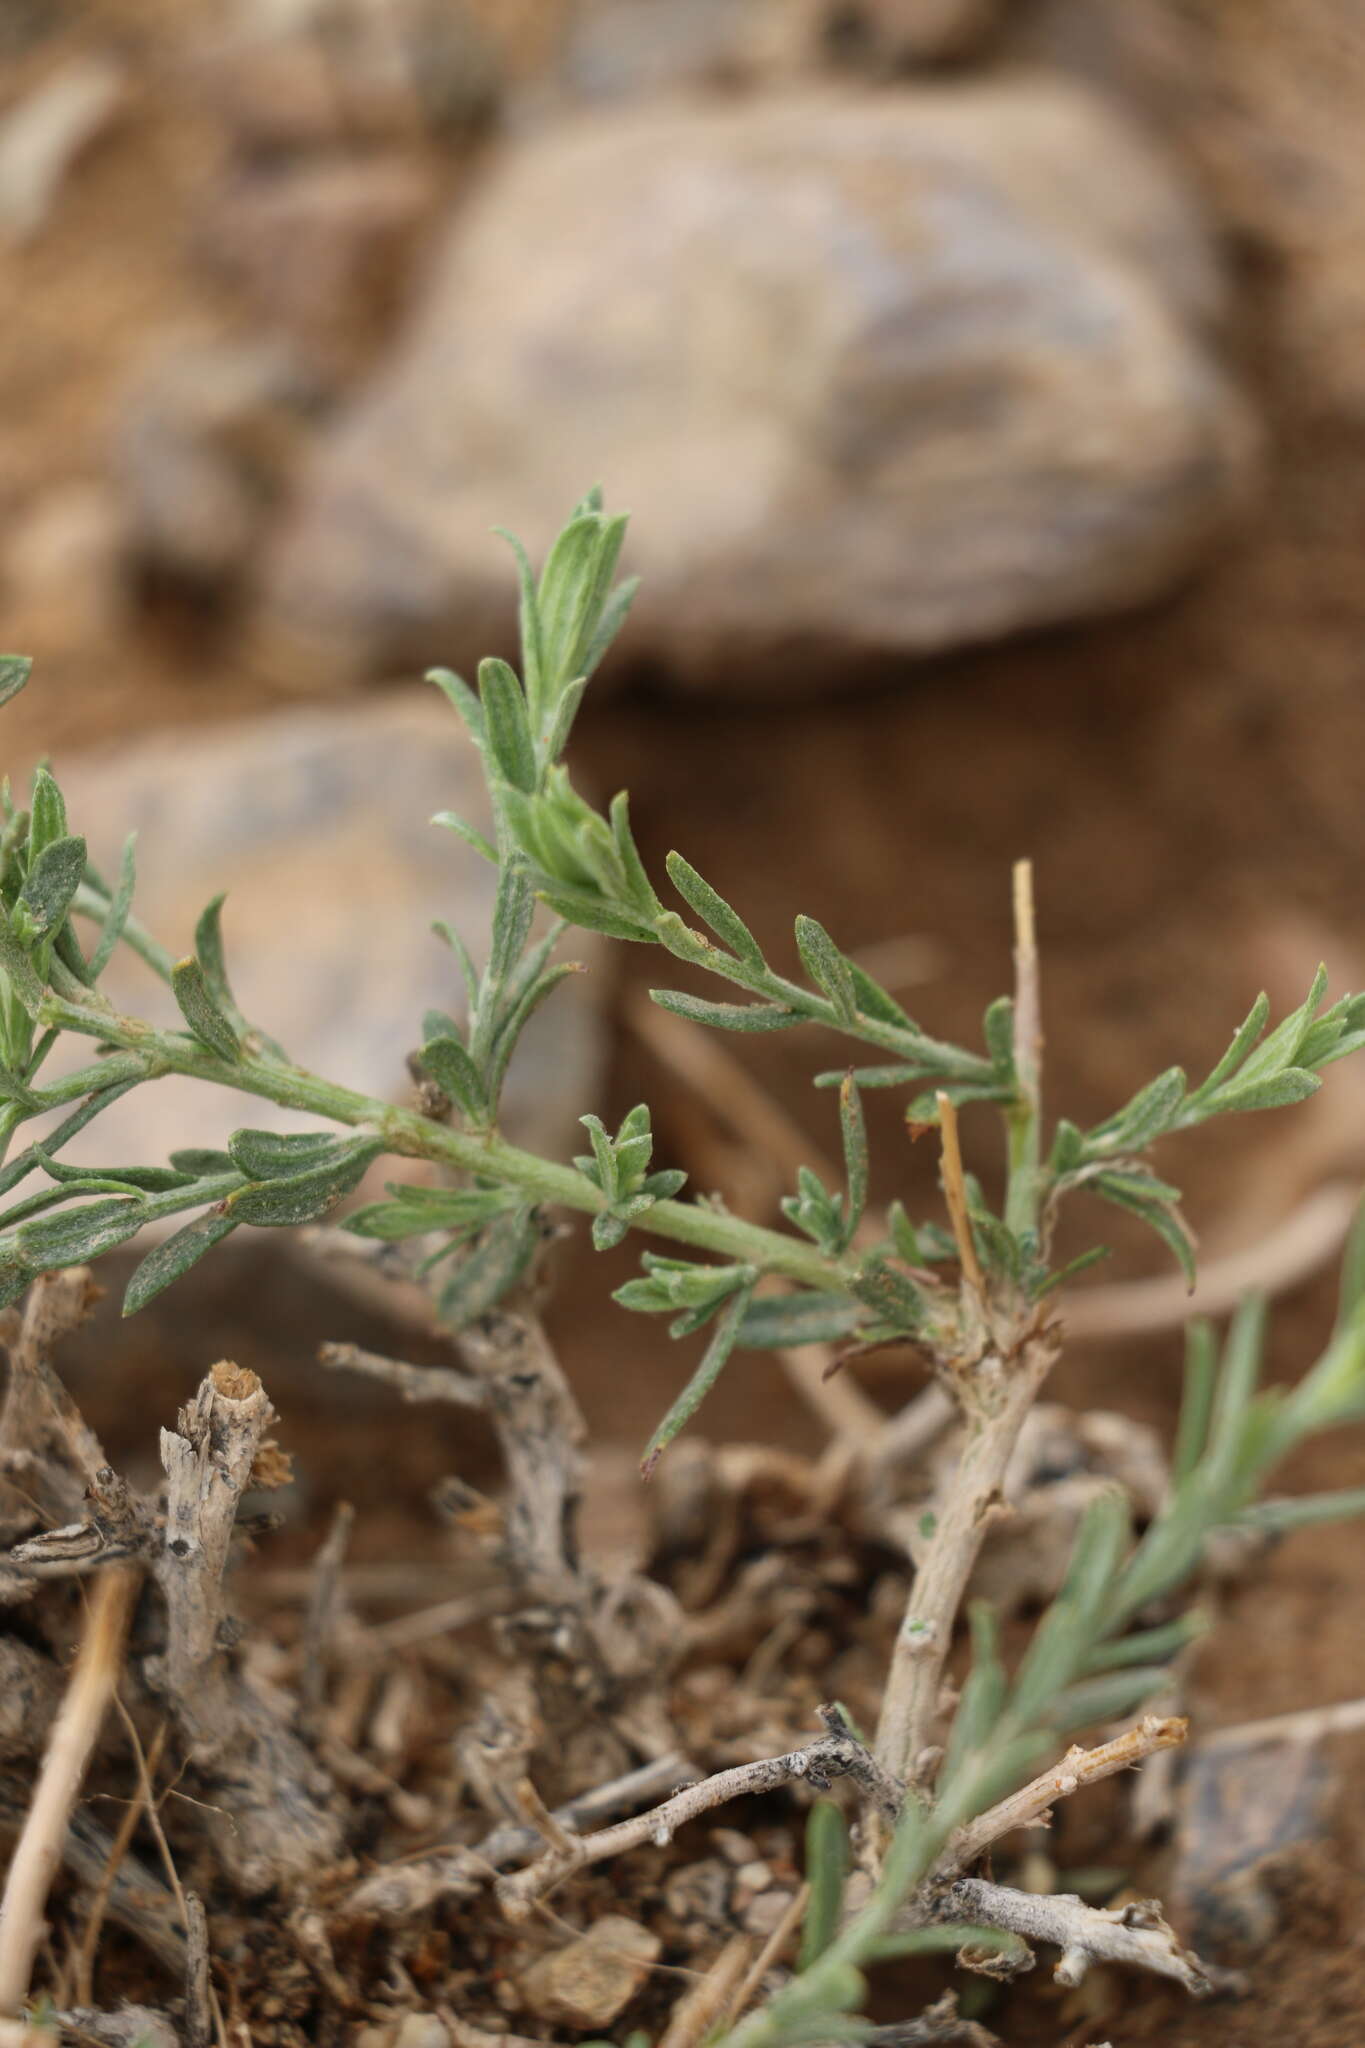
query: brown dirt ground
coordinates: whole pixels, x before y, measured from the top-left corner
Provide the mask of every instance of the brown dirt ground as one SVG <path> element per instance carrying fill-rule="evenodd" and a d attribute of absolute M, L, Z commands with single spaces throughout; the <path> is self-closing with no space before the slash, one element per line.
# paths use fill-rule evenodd
<path fill-rule="evenodd" d="M 1194 589 L 1146 616 L 897 674 L 854 702 L 744 708 L 619 699 L 586 718 L 579 760 L 598 786 L 627 785 L 650 867 L 675 843 L 737 901 L 781 956 L 796 907 L 822 918 L 851 947 L 912 931 L 939 941 L 944 968 L 917 1000 L 935 1029 L 967 1031 L 1006 975 L 1008 862 L 1025 851 L 1038 863 L 1053 1098 L 1075 1116 L 1099 1114 L 1163 1064 L 1211 1061 L 1270 969 L 1323 947 L 1365 981 L 1361 764 L 1365 759 L 1365 582 L 1359 563 L 1365 424 L 1318 416 L 1274 358 L 1272 280 L 1248 278 L 1248 371 L 1272 425 L 1267 488 L 1237 542 Z M 152 325 L 206 312 L 205 287 L 186 272 L 183 217 L 212 145 L 172 96 L 151 87 L 73 185 L 51 234 L 7 264 L 0 514 L 23 503 L 40 479 L 98 472 L 110 399 Z M 1099 2010 L 1072 2009 L 1048 1985 L 1029 1985 L 991 2019 L 1012 2043 L 1163 2042 L 1174 2048 L 1349 2048 L 1365 2033 L 1365 1794 L 1357 1767 L 1334 1842 L 1302 1877 L 1284 1932 L 1253 1964 L 1253 2001 L 1199 2010 L 1145 1984 L 1106 1982 Z M 1209 1726 L 1365 1694 L 1365 1545 L 1356 1529 L 1296 1536 L 1237 1597 L 1199 1666 L 1196 1711 Z M 221 1345 L 241 1350 L 268 1378 L 313 1479 L 309 1526 L 339 1494 L 382 1508 L 361 1413 L 303 1419 L 303 1359 L 336 1312 L 280 1265 L 271 1288 L 281 1317 L 271 1346 L 233 1283 L 198 1298 L 198 1320 L 106 1331 L 99 1371 L 82 1391 L 117 1448 L 132 1373 L 143 1412 L 167 1410 Z M 150 616 L 130 618 L 116 643 L 72 655 L 11 716 L 10 761 L 116 731 L 237 712 L 263 701 L 219 638 Z M 554 1317 L 591 1420 L 607 1441 L 639 1444 L 682 1368 L 606 1302 L 609 1261 L 568 1265 Z M 1177 1344 L 1166 1338 L 1078 1352 L 1061 1371 L 1059 1393 L 1170 1426 L 1179 1384 Z M 1219 1215 L 1254 1186 L 1278 1202 L 1277 1125 L 1259 1118 L 1171 1160 L 1194 1222 L 1216 1240 Z M 809 1440 L 774 1369 L 750 1362 L 715 1397 L 709 1430 Z M 623 1032 L 612 1084 L 615 1110 L 645 1094 L 684 1159 L 693 1106 Z M 1298 1373 L 1331 1319 L 1326 1279 L 1279 1304 L 1273 1369 Z M 762 1043 L 768 1082 L 827 1144 L 826 1100 L 805 1093 L 810 1046 L 786 1037 Z M 415 1501 L 452 1449 L 403 1417 L 387 1439 L 389 1467 Z M 1365 1482 L 1365 1436 L 1353 1431 L 1304 1455 L 1291 1479 L 1301 1487 Z M 89 10 L 134 40 L 161 32 L 167 9 L 106 4 Z M 1364 1128 L 1343 1134 L 1342 1157 L 1365 1161 Z M 631 953 L 626 981 L 646 984 L 656 963 Z M 361 1517 L 371 1555 L 384 1548 L 387 1527 Z M 924 1194 L 928 1164 L 911 1158 L 905 1172 Z M 903 1142 L 885 1127 L 883 1161 Z M 1338 1081 L 1345 1119 L 1358 1102 Z"/>

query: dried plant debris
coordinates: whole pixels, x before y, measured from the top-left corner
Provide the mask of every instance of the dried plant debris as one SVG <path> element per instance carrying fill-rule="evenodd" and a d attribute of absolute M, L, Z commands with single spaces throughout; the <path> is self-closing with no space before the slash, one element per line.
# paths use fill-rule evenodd
<path fill-rule="evenodd" d="M 1292 1106 L 1365 1042 L 1365 998 L 1325 1001 L 1325 974 L 1275 1027 L 1261 996 L 1204 1081 L 1172 1067 L 1093 1127 L 1044 1119 L 1039 958 L 1029 863 L 1014 870 L 1014 991 L 986 1010 L 979 1049 L 934 1038 L 814 919 L 795 919 L 796 975 L 775 966 L 738 911 L 677 853 L 665 871 L 692 924 L 655 893 L 620 797 L 602 814 L 574 790 L 562 759 L 587 682 L 626 615 L 634 586 L 614 582 L 626 524 L 589 494 L 536 574 L 515 542 L 522 660 L 433 678 L 465 723 L 488 786 L 491 838 L 451 813 L 438 820 L 497 869 L 487 946 L 442 925 L 466 1001 L 422 1017 L 411 1102 L 393 1106 L 306 1071 L 236 1002 L 216 898 L 179 958 L 135 918 L 132 845 L 111 882 L 92 862 L 48 768 L 0 805 L 0 1155 L 33 1118 L 47 1133 L 1 1164 L 0 1332 L 8 1359 L 0 1440 L 0 1822 L 15 1838 L 0 1926 L 0 2026 L 52 2023 L 80 2040 L 298 2044 L 352 2037 L 372 2048 L 481 2048 L 609 2027 L 669 2048 L 982 2039 L 946 1996 L 880 2030 L 866 2016 L 881 1965 L 921 1957 L 1013 1984 L 1050 1950 L 1063 1987 L 1117 1965 L 1200 1998 L 1238 1986 L 1136 1889 L 1085 1899 L 1037 1851 L 1038 1832 L 1109 1780 L 1114 1854 L 1135 1862 L 1149 1821 L 1117 1789 L 1185 1742 L 1186 1667 L 1217 1588 L 1284 1532 L 1365 1511 L 1365 1491 L 1279 1499 L 1268 1488 L 1301 1443 L 1365 1416 L 1365 1229 L 1348 1242 L 1339 1319 L 1317 1361 L 1293 1383 L 1260 1387 L 1264 1306 L 1248 1297 L 1225 1331 L 1189 1325 L 1183 1409 L 1172 1449 L 1119 1415 L 1073 1416 L 1041 1399 L 1067 1338 L 1056 1221 L 1081 1196 L 1141 1221 L 1192 1279 L 1193 1233 L 1150 1148 L 1218 1116 Z M 237 1229 L 316 1226 L 357 1193 L 381 1157 L 418 1166 L 346 1216 L 345 1233 L 381 1248 L 374 1272 L 423 1289 L 452 1355 L 425 1367 L 336 1341 L 321 1365 L 489 1426 L 503 1474 L 492 1493 L 456 1470 L 438 1490 L 428 1529 L 454 1571 L 436 1602 L 416 1572 L 405 1611 L 375 1624 L 346 1565 L 354 1517 L 336 1507 L 300 1606 L 239 1571 L 291 1469 L 258 1376 L 220 1360 L 160 1435 L 159 1481 L 117 1472 L 61 1382 L 56 1350 L 93 1303 L 89 1262 L 153 1229 L 123 1299 L 135 1313 Z M 764 1034 L 815 1022 L 876 1061 L 821 1074 L 838 1151 L 796 1168 L 778 1228 L 746 1220 L 657 1160 L 650 1110 L 582 1118 L 588 1148 L 567 1165 L 510 1145 L 498 1125 L 507 1070 L 524 1026 L 574 965 L 553 957 L 570 926 L 643 945 L 727 984 L 725 1001 L 660 987 L 653 1001 L 684 1026 Z M 583 1417 L 539 1316 L 543 1256 L 566 1209 L 588 1216 L 598 1251 L 642 1232 L 662 1242 L 615 1299 L 700 1350 L 687 1383 L 642 1450 L 655 1516 L 646 1566 L 605 1571 L 584 1555 L 579 1515 L 594 1472 Z M 168 1072 L 234 1089 L 328 1126 L 234 1132 L 223 1151 L 186 1148 L 162 1165 L 76 1166 L 62 1150 L 121 1097 Z M 736 1356 L 773 1350 L 830 1437 L 819 1457 L 703 1441 L 695 1416 Z M 910 1130 L 938 1145 L 942 1217 L 873 1209 L 865 1091 L 902 1088 Z M 928 1384 L 889 1417 L 838 1367 L 895 1345 L 916 1355 Z M 166 985 L 179 1028 L 119 1014 L 100 983 L 120 945 Z M 1007 1169 L 997 1190 L 969 1170 L 968 1114 L 1000 1124 Z M 1221 1798 L 1205 1760 L 1176 1797 L 1196 1819 Z M 50 1081 L 45 1063 L 63 1039 L 96 1057 Z M 28 663 L 0 657 L 0 703 L 27 685 Z"/>

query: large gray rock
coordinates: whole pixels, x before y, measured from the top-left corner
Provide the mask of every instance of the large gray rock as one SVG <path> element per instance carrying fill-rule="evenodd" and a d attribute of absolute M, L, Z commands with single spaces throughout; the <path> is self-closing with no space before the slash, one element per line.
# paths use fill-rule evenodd
<path fill-rule="evenodd" d="M 1205 340 L 1221 293 L 1214 253 L 1191 202 L 1141 137 L 1085 89 L 1023 75 L 977 85 L 629 111 L 513 146 L 455 227 L 408 334 L 383 372 L 324 443 L 276 560 L 271 607 L 277 628 L 361 666 L 483 651 L 504 622 L 511 578 L 495 521 L 543 548 L 564 511 L 594 478 L 636 515 L 629 560 L 647 579 L 624 645 L 697 687 L 782 679 L 866 652 L 928 653 L 1138 603 L 1182 578 L 1224 525 L 1249 469 L 1249 420 Z"/>
<path fill-rule="evenodd" d="M 430 929 L 438 917 L 455 925 L 479 959 L 487 950 L 494 872 L 458 839 L 428 822 L 438 808 L 486 821 L 486 804 L 473 752 L 455 715 L 433 689 L 371 703 L 294 711 L 221 728 L 182 731 L 56 765 L 74 828 L 85 833 L 96 865 L 112 874 L 125 832 L 137 829 L 137 914 L 174 954 L 190 951 L 197 917 L 213 895 L 228 889 L 223 921 L 230 978 L 245 1016 L 283 1043 L 294 1060 L 328 1079 L 387 1100 L 411 1097 L 404 1057 L 419 1043 L 424 1008 L 463 1012 L 457 964 Z M 600 1106 L 602 946 L 589 934 L 573 933 L 564 950 L 597 970 L 567 980 L 529 1025 L 509 1074 L 503 1127 L 517 1141 L 562 1155 L 583 1111 Z M 160 1163 L 175 1147 L 219 1144 L 237 1127 L 315 1128 L 320 1120 L 173 1076 L 132 1091 L 72 1142 L 63 1155 L 72 1161 Z M 168 990 L 124 948 L 101 983 L 117 1006 L 170 1026 L 181 1023 Z"/>

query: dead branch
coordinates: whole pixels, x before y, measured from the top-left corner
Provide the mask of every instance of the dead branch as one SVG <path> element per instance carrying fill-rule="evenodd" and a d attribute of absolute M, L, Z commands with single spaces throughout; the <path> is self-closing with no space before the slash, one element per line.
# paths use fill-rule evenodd
<path fill-rule="evenodd" d="M 1090 1750 L 1074 1745 L 1058 1764 L 956 1831 L 936 1869 L 938 1877 L 952 1876 L 972 1865 L 994 1842 L 1019 1828 L 1046 1824 L 1053 1804 L 1098 1781 L 1137 1765 L 1156 1752 L 1177 1747 L 1187 1738 L 1188 1722 L 1183 1718 L 1148 1715 L 1115 1738 Z"/>
<path fill-rule="evenodd" d="M 405 1402 L 446 1402 L 465 1407 L 482 1408 L 486 1405 L 485 1391 L 478 1381 L 445 1366 L 421 1366 L 405 1361 L 391 1359 L 351 1343 L 327 1342 L 318 1347 L 318 1363 L 327 1369 L 357 1372 L 392 1387 Z"/>
<path fill-rule="evenodd" d="M 223 1605 L 222 1580 L 238 1506 L 262 1451 L 274 1411 L 256 1375 L 225 1362 L 214 1367 L 178 1418 L 178 1430 L 161 1432 L 162 1463 L 168 1479 L 164 1544 L 154 1567 L 167 1605 L 168 1641 L 159 1676 L 170 1705 L 189 1741 L 191 1757 L 232 1791 L 232 1827 L 220 1837 L 223 1856 L 248 1892 L 297 1881 L 340 1850 L 340 1830 L 315 1797 L 316 1772 L 306 1751 L 272 1708 L 232 1665 L 223 1644 L 233 1636 Z"/>
<path fill-rule="evenodd" d="M 471 1896 L 493 1873 L 532 1853 L 538 1845 L 537 1832 L 529 1826 L 504 1823 L 474 1846 L 425 1855 L 419 1860 L 381 1868 L 367 1877 L 351 1896 L 348 1909 L 359 1916 L 374 1916 L 389 1924 L 422 1911 L 446 1898 Z M 571 1832 L 594 1827 L 655 1797 L 688 1776 L 693 1767 L 685 1755 L 675 1751 L 560 1805 L 552 1811 L 554 1820 Z"/>
<path fill-rule="evenodd" d="M 27 1995 L 34 1958 L 44 1933 L 44 1905 L 59 1863 L 73 1805 L 121 1669 L 126 1632 L 141 1575 L 128 1568 L 118 1566 L 101 1577 L 94 1588 L 79 1654 L 47 1749 L 29 1812 L 11 1861 L 0 1908 L 0 2014 L 15 2014 Z"/>
<path fill-rule="evenodd" d="M 212 2035 L 212 2022 L 209 1937 L 207 1918 L 203 1902 L 194 1891 L 186 1891 L 185 1896 L 187 1927 L 187 1951 L 184 1984 L 185 2010 L 185 2031 L 187 2048 L 207 2048 Z"/>
<path fill-rule="evenodd" d="M 2 1492 L 8 1496 L 0 1513 L 0 1535 L 14 1536 L 37 1522 L 71 1521 L 82 1514 L 85 1490 L 106 1463 L 104 1451 L 52 1369 L 51 1355 L 58 1342 L 84 1320 L 98 1295 L 88 1268 L 77 1267 L 40 1275 L 29 1290 L 21 1320 L 6 1344 L 9 1368 L 4 1403 L 0 1410 L 0 1473 L 10 1477 Z"/>
<path fill-rule="evenodd" d="M 679 1828 L 700 1815 L 734 1799 L 768 1791 L 799 1781 L 824 1791 L 836 1776 L 849 1776 L 869 1806 L 889 1825 L 899 1816 L 903 1793 L 865 1746 L 852 1735 L 835 1707 L 821 1713 L 830 1733 L 794 1751 L 730 1768 L 685 1788 L 654 1809 L 573 1841 L 568 1852 L 551 1851 L 497 1886 L 504 1912 L 512 1919 L 525 1918 L 536 1900 L 575 1870 L 613 1858 L 650 1842 L 665 1847 Z"/>
<path fill-rule="evenodd" d="M 984 1280 L 971 1231 L 956 1107 L 949 1095 L 940 1089 L 936 1094 L 942 1150 L 941 1165 L 942 1188 L 965 1283 L 980 1302 L 984 1297 Z"/>
<path fill-rule="evenodd" d="M 336 1506 L 330 1528 L 315 1558 L 315 1580 L 304 1621 L 300 1650 L 300 1704 L 305 1721 L 316 1721 L 324 1702 L 329 1651 L 345 1613 L 345 1595 L 340 1581 L 354 1518 L 354 1509 L 343 1501 Z"/>
<path fill-rule="evenodd" d="M 736 1995 L 750 1968 L 754 1945 L 750 1936 L 736 1933 L 719 1951 L 705 1975 L 687 1990 L 674 2005 L 658 2048 L 693 2048 L 713 2034 L 733 2008 Z"/>
<path fill-rule="evenodd" d="M 941 2048 L 980 2048 L 1000 2048 L 999 2038 L 977 2023 L 959 2015 L 957 1993 L 949 1990 L 912 2020 L 872 2028 L 863 2038 L 870 2048 Z"/>
<path fill-rule="evenodd" d="M 920 1759 L 930 1747 L 943 1670 L 953 1626 L 990 1520 L 1000 1502 L 1005 1475 L 1020 1431 L 1059 1351 L 1055 1331 L 1046 1328 L 1027 1338 L 1014 1360 L 982 1360 L 973 1373 L 973 1412 L 955 1478 L 911 1587 L 909 1604 L 896 1641 L 877 1737 L 876 1755 L 883 1769 L 915 1782 Z"/>
<path fill-rule="evenodd" d="M 1027 1940 L 1056 1946 L 1063 1952 L 1053 1975 L 1066 1987 L 1081 1984 L 1092 1964 L 1113 1963 L 1142 1968 L 1177 1982 L 1200 1998 L 1229 1983 L 1229 1975 L 1207 1965 L 1179 1943 L 1155 1901 L 1137 1901 L 1111 1909 L 1090 1908 L 1074 1895 L 1039 1895 L 1020 1892 L 975 1878 L 959 1878 L 945 1889 L 935 1905 L 939 1916 L 1006 1930 Z"/>
<path fill-rule="evenodd" d="M 94 1999 L 93 1975 L 95 1958 L 110 1897 L 144 1809 L 145 1787 L 155 1773 L 167 1733 L 167 1724 L 163 1721 L 157 1730 L 146 1758 L 146 1776 L 127 1805 L 110 1847 L 108 1859 L 88 1911 L 85 1927 L 76 1957 L 75 1994 L 78 2004 L 92 2006 Z"/>

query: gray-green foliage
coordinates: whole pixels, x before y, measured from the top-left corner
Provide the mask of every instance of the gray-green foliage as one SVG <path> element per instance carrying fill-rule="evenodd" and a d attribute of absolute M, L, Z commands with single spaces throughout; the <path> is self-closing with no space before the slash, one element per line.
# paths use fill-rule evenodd
<path fill-rule="evenodd" d="M 638 1230 L 667 1241 L 615 1295 L 624 1308 L 665 1317 L 675 1338 L 708 1331 L 703 1357 L 646 1449 L 652 1465 L 736 1351 L 827 1340 L 853 1349 L 906 1335 L 954 1369 L 1006 1333 L 1033 1329 L 1059 1279 L 1050 1251 L 1060 1205 L 1083 1192 L 1142 1218 L 1190 1270 L 1190 1247 L 1175 1188 L 1154 1173 L 1147 1152 L 1161 1138 L 1221 1114 L 1288 1106 L 1315 1091 L 1324 1067 L 1365 1045 L 1365 999 L 1346 996 L 1327 1008 L 1321 970 L 1301 1007 L 1272 1030 L 1262 995 L 1211 1074 L 1194 1089 L 1172 1068 L 1089 1131 L 1063 1119 L 1044 1135 L 1033 1069 L 1008 997 L 987 1008 L 978 1049 L 934 1038 L 812 917 L 795 919 L 796 974 L 781 972 L 739 912 L 677 852 L 664 865 L 680 911 L 657 893 L 636 848 L 623 795 L 601 812 L 574 790 L 562 759 L 587 682 L 625 617 L 633 586 L 614 581 L 625 527 L 593 493 L 576 508 L 538 577 L 513 541 L 520 592 L 520 669 L 490 658 L 473 687 L 446 670 L 433 677 L 463 720 L 482 761 L 490 799 L 491 837 L 448 812 L 437 819 L 498 868 L 491 934 L 482 968 L 462 934 L 443 924 L 464 1001 L 421 1018 L 414 1063 L 423 1083 L 418 1107 L 379 1102 L 308 1072 L 238 1008 L 229 977 L 219 897 L 204 910 L 188 953 L 178 958 L 134 916 L 135 850 L 127 844 L 112 883 L 91 862 L 50 771 L 40 768 L 24 809 L 5 791 L 0 871 L 0 1200 L 0 1301 L 13 1300 L 42 1269 L 91 1260 L 166 1218 L 187 1219 L 136 1267 L 124 1309 L 137 1310 L 241 1225 L 284 1228 L 329 1214 L 383 1155 L 443 1169 L 437 1186 L 396 1180 L 348 1219 L 353 1233 L 406 1247 L 450 1326 L 483 1314 L 528 1272 L 549 1203 L 587 1213 L 600 1249 Z M 1322 1359 L 1296 1387 L 1258 1392 L 1261 1312 L 1244 1308 L 1219 1359 L 1211 1331 L 1194 1326 L 1170 1499 L 1137 1538 L 1117 1493 L 1091 1508 L 1066 1582 L 1011 1674 L 987 1610 L 972 1613 L 973 1658 L 936 1785 L 910 1797 L 870 1902 L 849 1921 L 841 1913 L 847 1850 L 835 1808 L 817 1808 L 810 1837 L 812 1900 L 798 1970 L 784 1990 L 735 2030 L 744 2048 L 859 2037 L 868 1967 L 916 1950 L 1014 1940 L 949 1925 L 894 1926 L 908 1897 L 929 1883 L 955 1828 L 1016 1785 L 1068 1730 L 1134 1709 L 1158 1687 L 1200 1618 L 1170 1604 L 1217 1527 L 1272 1531 L 1365 1508 L 1361 1491 L 1281 1503 L 1261 1497 L 1274 1467 L 1307 1435 L 1365 1415 L 1365 1240 L 1349 1257 L 1340 1323 Z M 837 1091 L 844 1185 L 831 1188 L 803 1169 L 775 1231 L 731 1217 L 718 1199 L 679 1200 L 684 1175 L 655 1165 L 648 1108 L 633 1108 L 613 1135 L 594 1113 L 583 1116 L 591 1148 L 566 1165 L 512 1147 L 498 1129 L 503 1083 L 522 1028 L 573 965 L 553 957 L 569 924 L 644 944 L 727 985 L 723 1001 L 661 986 L 653 999 L 673 1013 L 720 1030 L 766 1032 L 817 1022 L 877 1056 L 815 1077 Z M 960 1280 L 954 1237 L 893 1204 L 874 1221 L 862 1093 L 899 1087 L 914 1123 L 937 1121 L 942 1098 L 1000 1121 L 1007 1171 L 995 1199 L 969 1174 L 965 1221 L 984 1277 L 980 1300 Z M 174 1071 L 293 1109 L 310 1125 L 285 1137 L 244 1127 L 222 1151 L 179 1151 L 163 1165 L 69 1166 L 62 1150 L 123 1094 Z M 183 1028 L 166 1031 L 112 1009 L 99 980 L 121 944 L 173 991 Z M 64 1034 L 92 1040 L 97 1056 L 54 1082 L 42 1071 Z M 0 657 L 0 704 L 26 684 L 27 662 Z M 13 1151 L 21 1127 L 42 1118 L 43 1138 Z"/>
<path fill-rule="evenodd" d="M 496 657 L 481 663 L 476 689 L 447 670 L 434 675 L 478 748 L 490 796 L 491 837 L 447 812 L 438 818 L 498 868 L 491 934 L 482 968 L 461 933 L 437 927 L 454 956 L 463 1004 L 422 1017 L 415 1063 L 427 1087 L 421 1112 L 375 1102 L 308 1073 L 238 1007 L 230 985 L 219 897 L 206 910 L 182 959 L 142 928 L 133 913 L 134 859 L 130 842 L 112 884 L 91 864 L 49 771 L 39 770 L 26 811 L 6 800 L 0 918 L 0 1130 L 5 1152 L 28 1119 L 57 1114 L 55 1126 L 0 1170 L 0 1194 L 32 1185 L 0 1218 L 0 1292 L 12 1298 L 43 1265 L 89 1258 L 182 1211 L 194 1219 L 152 1254 L 128 1291 L 136 1308 L 241 1223 L 275 1228 L 327 1213 L 381 1151 L 450 1167 L 461 1184 L 417 1193 L 400 1181 L 350 1221 L 356 1232 L 415 1244 L 451 1321 L 480 1312 L 524 1271 L 537 1241 L 537 1206 L 551 1200 L 590 1213 L 599 1248 L 640 1229 L 706 1253 L 703 1261 L 655 1260 L 617 1298 L 634 1310 L 668 1313 L 685 1336 L 722 1311 L 726 1319 L 675 1418 L 690 1411 L 732 1350 L 827 1338 L 855 1348 L 907 1334 L 941 1347 L 960 1334 L 951 1240 L 893 1204 L 882 1235 L 868 1226 L 868 1152 L 860 1098 L 865 1088 L 904 1088 L 912 1121 L 934 1122 L 940 1095 L 998 1116 L 1009 1134 L 1007 1183 L 998 1202 L 968 1177 L 969 1224 L 990 1286 L 1001 1297 L 1038 1298 L 1058 1281 L 1049 1250 L 1060 1204 L 1081 1191 L 1140 1216 L 1190 1269 L 1190 1247 L 1175 1188 L 1152 1171 L 1146 1154 L 1157 1139 L 1220 1114 L 1290 1104 L 1316 1089 L 1322 1068 L 1365 1043 L 1365 999 L 1345 997 L 1326 1009 L 1321 971 L 1301 1008 L 1267 1034 L 1268 1002 L 1261 996 L 1212 1074 L 1195 1089 L 1173 1068 L 1090 1131 L 1061 1119 L 1044 1145 L 1038 1112 L 1017 1069 L 1011 999 L 989 1006 L 979 1049 L 935 1039 L 812 917 L 795 919 L 796 977 L 777 970 L 742 915 L 677 852 L 664 865 L 679 909 L 657 893 L 636 848 L 623 795 L 601 812 L 574 790 L 562 759 L 587 682 L 625 617 L 634 585 L 615 581 L 625 525 L 593 492 L 574 511 L 538 577 L 513 541 L 520 596 L 520 672 Z M 782 1206 L 788 1230 L 763 1230 L 730 1217 L 713 1201 L 680 1201 L 681 1174 L 653 1165 L 647 1108 L 635 1109 L 614 1136 L 588 1115 L 591 1150 L 566 1166 L 515 1150 L 497 1131 L 503 1083 L 522 1028 L 575 963 L 553 957 L 569 923 L 644 943 L 729 985 L 739 1001 L 659 987 L 656 1003 L 721 1030 L 766 1031 L 819 1022 L 879 1059 L 815 1077 L 838 1091 L 845 1185 L 826 1189 L 808 1168 Z M 119 1095 L 165 1071 L 191 1072 L 341 1127 L 302 1135 L 296 1152 L 263 1155 L 245 1132 L 219 1159 L 178 1158 L 161 1168 L 59 1169 L 61 1149 Z M 130 945 L 175 994 L 184 1030 L 170 1033 L 113 1012 L 98 981 L 118 944 Z M 61 1033 L 89 1035 L 101 1056 L 47 1086 L 39 1072 Z M 25 685 L 28 664 L 13 656 L 0 667 L 0 699 Z M 76 925 L 96 927 L 87 953 Z"/>

